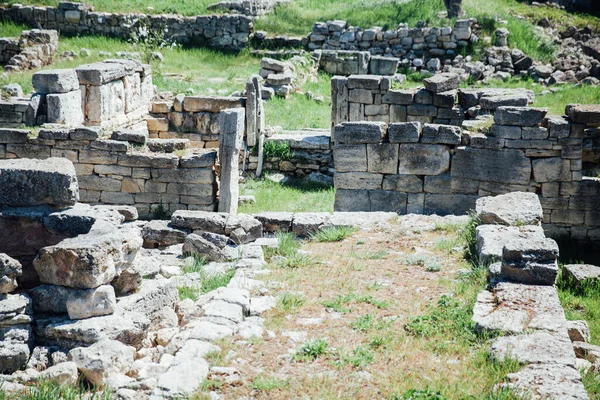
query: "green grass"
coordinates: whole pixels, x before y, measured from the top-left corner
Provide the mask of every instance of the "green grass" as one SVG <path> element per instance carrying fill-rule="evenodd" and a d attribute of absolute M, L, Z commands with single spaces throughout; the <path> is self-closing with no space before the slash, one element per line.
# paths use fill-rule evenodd
<path fill-rule="evenodd" d="M 276 183 L 266 179 L 259 180 L 248 180 L 245 184 L 241 185 L 241 195 L 254 195 L 256 199 L 256 204 L 247 204 L 240 206 L 239 212 L 251 214 L 263 211 L 313 212 L 333 212 L 333 207 L 335 192 L 333 188 L 321 186 L 317 184 L 297 182 L 292 180 L 289 184 Z"/>
<path fill-rule="evenodd" d="M 293 154 L 288 143 L 287 142 L 265 141 L 263 148 L 263 154 L 264 158 L 278 158 L 284 161 L 288 161 L 293 158 Z"/>
<path fill-rule="evenodd" d="M 338 367 L 342 367 L 348 364 L 356 368 L 365 367 L 370 364 L 374 361 L 375 355 L 373 351 L 366 345 L 358 345 L 350 352 L 340 351 L 336 364 Z"/>
<path fill-rule="evenodd" d="M 220 287 L 225 287 L 231 280 L 235 274 L 235 268 L 231 268 L 221 273 L 208 273 L 205 268 L 206 264 L 206 258 L 197 255 L 193 257 L 192 261 L 185 264 L 183 268 L 184 273 L 199 273 L 201 281 L 199 285 L 194 287 L 187 286 L 179 287 L 178 290 L 180 300 L 187 299 L 196 300 L 199 295 L 208 293 Z"/>
<path fill-rule="evenodd" d="M 278 240 L 278 244 L 277 248 L 266 247 L 265 252 L 265 256 L 269 260 L 274 256 L 290 257 L 295 255 L 300 247 L 300 242 L 296 238 L 295 234 L 288 232 L 276 232 L 276 237 Z"/>
<path fill-rule="evenodd" d="M 302 295 L 297 293 L 286 292 L 278 297 L 276 306 L 278 311 L 282 313 L 289 313 L 294 311 L 303 306 L 306 302 L 306 298 Z"/>
<path fill-rule="evenodd" d="M 320 339 L 309 340 L 302 344 L 293 356 L 294 361 L 312 361 L 323 355 L 327 354 L 328 350 L 328 342 L 322 338 L 318 338 Z"/>
<path fill-rule="evenodd" d="M 351 256 L 361 260 L 378 260 L 383 259 L 388 255 L 388 251 L 384 249 L 377 250 L 367 249 L 360 252 L 354 251 L 351 254 Z"/>
<path fill-rule="evenodd" d="M 150 14 L 178 14 L 190 16 L 212 13 L 206 9 L 208 5 L 216 3 L 214 0 L 197 0 L 193 1 L 179 0 L 140 0 L 130 1 L 108 0 L 86 0 L 85 3 L 93 6 L 96 11 L 108 12 L 129 13 L 136 12 Z M 8 4 L 40 5 L 57 6 L 60 0 L 8 0 Z"/>
<path fill-rule="evenodd" d="M 22 31 L 30 28 L 23 25 L 17 24 L 11 21 L 6 21 L 4 22 L 0 22 L 0 37 L 13 37 L 15 38 L 20 37 Z"/>
<path fill-rule="evenodd" d="M 310 235 L 311 240 L 315 242 L 338 242 L 343 240 L 347 238 L 353 234 L 357 232 L 358 228 L 351 226 L 335 226 L 333 227 L 327 227 L 319 230 Z"/>
<path fill-rule="evenodd" d="M 369 295 L 360 295 L 352 292 L 346 295 L 338 295 L 336 298 L 324 301 L 322 303 L 325 307 L 330 308 L 335 311 L 343 314 L 350 313 L 354 310 L 350 307 L 347 307 L 347 305 L 360 303 L 370 304 L 379 309 L 387 309 L 389 306 L 389 302 L 385 300 L 379 300 Z"/>
<path fill-rule="evenodd" d="M 281 268 L 288 269 L 303 269 L 308 268 L 312 266 L 317 262 L 317 258 L 307 256 L 307 255 L 297 253 L 292 255 L 285 257 L 277 262 L 277 266 Z"/>
<path fill-rule="evenodd" d="M 391 325 L 391 322 L 384 320 L 375 318 L 371 313 L 359 317 L 349 324 L 355 330 L 361 332 L 368 332 L 374 330 L 382 330 Z"/>
<path fill-rule="evenodd" d="M 16 392 L 6 393 L 1 390 L 1 382 L 0 385 L 0 400 L 54 400 L 58 399 L 65 400 L 78 400 L 82 399 L 97 400 L 109 400 L 113 398 L 110 390 L 98 391 L 94 391 L 86 387 L 82 380 L 76 385 L 60 385 L 47 381 L 37 381 L 33 386 L 28 386 L 26 390 L 21 392 Z"/>
<path fill-rule="evenodd" d="M 254 378 L 251 385 L 251 389 L 262 391 L 272 391 L 276 389 L 280 389 L 285 388 L 289 386 L 289 380 L 280 379 L 274 376 L 266 376 L 261 374 Z"/>

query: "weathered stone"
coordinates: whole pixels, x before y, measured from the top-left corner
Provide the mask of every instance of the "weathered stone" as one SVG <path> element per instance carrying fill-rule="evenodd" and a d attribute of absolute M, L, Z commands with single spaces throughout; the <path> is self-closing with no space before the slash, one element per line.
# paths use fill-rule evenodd
<path fill-rule="evenodd" d="M 144 248 L 151 248 L 171 246 L 177 244 L 184 243 L 187 232 L 170 226 L 170 221 L 153 220 L 145 224 L 142 230 L 142 235 L 144 242 Z"/>
<path fill-rule="evenodd" d="M 484 197 L 477 200 L 476 207 L 477 216 L 481 224 L 497 224 L 513 226 L 528 225 L 536 225 L 540 224 L 543 218 L 543 212 L 541 204 L 538 197 L 535 193 L 515 192 L 493 197 Z"/>
<path fill-rule="evenodd" d="M 174 308 L 178 300 L 178 292 L 175 282 L 169 279 L 153 279 L 149 280 L 145 279 L 142 283 L 138 290 L 134 293 L 118 298 L 118 308 L 127 311 L 141 314 L 150 319 L 154 319 L 155 314 L 160 310 L 166 307 Z"/>
<path fill-rule="evenodd" d="M 0 253 L 0 295 L 12 292 L 17 288 L 17 277 L 22 276 L 22 268 L 21 263 L 5 254 Z"/>
<path fill-rule="evenodd" d="M 553 334 L 543 331 L 538 331 L 530 334 L 500 337 L 494 340 L 491 347 L 491 355 L 495 360 L 502 361 L 508 358 L 512 358 L 522 363 L 551 364 L 569 366 L 575 366 L 575 354 L 571 343 L 566 335 L 561 335 Z"/>
<path fill-rule="evenodd" d="M 58 69 L 56 70 L 45 70 L 34 73 L 32 79 L 32 84 L 36 93 L 43 94 L 51 94 L 66 93 L 79 90 L 79 82 L 75 70 L 71 69 Z"/>
<path fill-rule="evenodd" d="M 563 270 L 564 278 L 577 287 L 579 287 L 587 281 L 590 282 L 597 281 L 600 277 L 600 267 L 592 265 L 586 264 L 567 264 L 569 265 L 564 265 Z"/>
<path fill-rule="evenodd" d="M 543 109 L 523 107 L 499 107 L 494 114 L 494 120 L 497 124 L 502 125 L 529 127 L 537 126 L 542 122 L 547 113 L 547 109 Z"/>
<path fill-rule="evenodd" d="M 392 174 L 396 174 L 398 171 L 398 153 L 399 145 L 390 143 L 382 143 L 378 144 L 367 144 L 366 151 L 367 149 L 367 171 L 371 173 Z"/>
<path fill-rule="evenodd" d="M 201 236 L 196 234 L 191 234 L 186 237 L 183 247 L 183 254 L 192 256 L 197 255 L 204 257 L 209 261 L 223 261 L 227 260 L 227 254 L 220 248 Z"/>
<path fill-rule="evenodd" d="M 204 231 L 219 234 L 225 234 L 225 228 L 228 216 L 228 213 L 218 213 L 202 211 L 191 211 L 179 210 L 174 212 L 171 218 L 171 225 L 175 228 Z"/>
<path fill-rule="evenodd" d="M 74 289 L 56 285 L 38 285 L 29 292 L 32 299 L 34 313 L 49 314 L 66 314 L 67 312 L 66 303 L 69 296 L 70 296 Z"/>
<path fill-rule="evenodd" d="M 79 377 L 77 364 L 73 362 L 63 362 L 59 364 L 54 365 L 43 371 L 42 370 L 39 376 L 39 379 L 57 384 L 58 385 L 75 385 Z"/>
<path fill-rule="evenodd" d="M 458 147 L 452 161 L 452 165 L 451 172 L 453 179 L 456 178 L 492 182 L 516 184 L 529 184 L 531 173 L 531 161 L 524 155 L 522 151 L 510 149 L 498 150 L 478 149 L 467 147 Z"/>
<path fill-rule="evenodd" d="M 294 215 L 292 226 L 292 231 L 298 236 L 306 236 L 311 233 L 315 232 L 323 226 L 327 222 L 330 217 L 330 213 L 299 213 Z"/>
<path fill-rule="evenodd" d="M 589 342 L 591 338 L 590 330 L 588 324 L 585 320 L 577 320 L 573 321 L 567 321 L 567 328 L 570 340 L 573 342 Z"/>
<path fill-rule="evenodd" d="M 383 174 L 379 174 L 364 172 L 347 172 L 345 173 L 336 173 L 334 176 L 334 184 L 336 188 L 343 189 L 368 189 L 366 190 L 382 189 Z"/>
<path fill-rule="evenodd" d="M 257 219 L 249 215 L 243 214 L 236 215 L 231 215 L 227 220 L 225 228 L 225 234 L 231 237 L 232 240 L 237 244 L 243 244 L 252 242 L 263 236 L 263 230 L 262 223 Z"/>
<path fill-rule="evenodd" d="M 511 373 L 507 375 L 506 380 L 501 386 L 510 389 L 518 395 L 525 397 L 529 397 L 543 399 L 560 399 L 587 400 L 589 397 L 582 382 L 581 376 L 578 370 L 572 366 L 557 365 L 550 363 L 532 364 L 526 366 L 516 373 Z"/>
<path fill-rule="evenodd" d="M 288 212 L 262 212 L 253 216 L 263 224 L 263 230 L 267 232 L 275 232 L 279 231 L 283 232 L 287 232 L 291 231 L 292 226 L 293 214 Z"/>
<path fill-rule="evenodd" d="M 554 182 L 568 182 L 572 180 L 571 169 L 571 163 L 569 160 L 565 160 L 559 157 L 552 157 L 550 158 L 545 158 L 534 160 L 532 161 L 533 169 L 533 177 L 537 183 Z"/>
<path fill-rule="evenodd" d="M 543 285 L 554 285 L 558 272 L 558 266 L 556 261 L 558 256 L 558 246 L 554 240 L 547 238 L 539 239 L 541 238 L 535 238 L 520 239 L 512 240 L 505 244 L 503 249 L 502 276 L 507 279 L 523 283 Z"/>
<path fill-rule="evenodd" d="M 44 160 L 14 159 L 10 160 L 0 160 L 0 185 L 3 189 L 0 193 L 0 205 L 15 207 L 33 206 L 46 204 L 61 207 L 74 205 L 79 199 L 79 192 L 75 170 L 72 163 L 68 160 L 60 158 L 51 158 Z"/>
<path fill-rule="evenodd" d="M 541 226 L 527 226 L 519 227 L 513 226 L 489 225 L 479 225 L 476 230 L 476 239 L 479 258 L 479 263 L 483 265 L 489 265 L 494 262 L 502 260 L 502 253 L 505 243 L 516 238 L 527 238 L 531 237 L 544 238 L 544 232 Z"/>
<path fill-rule="evenodd" d="M 71 92 L 58 94 L 50 94 L 46 95 L 47 109 L 47 122 L 72 126 L 82 125 L 84 121 L 84 116 L 81 104 L 81 92 L 79 90 Z"/>
<path fill-rule="evenodd" d="M 522 94 L 511 95 L 497 96 L 482 96 L 480 99 L 480 105 L 482 109 L 488 111 L 492 111 L 496 110 L 501 107 L 525 107 L 529 104 L 529 99 L 528 94 L 524 93 Z"/>
<path fill-rule="evenodd" d="M 335 141 L 342 143 L 354 143 L 358 144 L 363 143 L 380 143 L 386 135 L 387 128 L 387 124 L 380 122 L 348 122 L 335 126 Z"/>
<path fill-rule="evenodd" d="M 87 380 L 98 387 L 102 387 L 106 384 L 109 377 L 115 374 L 123 374 L 128 373 L 134 360 L 135 348 L 126 345 L 116 340 L 105 339 L 86 347 L 79 347 L 72 349 L 69 353 L 69 360 L 75 363 Z"/>
<path fill-rule="evenodd" d="M 124 64 L 100 62 L 97 63 L 82 65 L 75 69 L 80 84 L 87 85 L 100 86 L 119 79 L 127 75 L 127 70 Z"/>
<path fill-rule="evenodd" d="M 433 124 L 424 124 L 422 132 L 422 143 L 441 144 L 457 145 L 461 143 L 461 131 L 460 127 L 456 126 L 441 125 Z"/>
<path fill-rule="evenodd" d="M 457 89 L 460 85 L 460 77 L 456 74 L 445 73 L 441 74 L 437 74 L 429 78 L 424 79 L 423 81 L 425 88 L 431 92 L 436 93 L 445 92 L 451 90 Z"/>
<path fill-rule="evenodd" d="M 389 141 L 392 143 L 415 143 L 419 141 L 421 134 L 421 124 L 418 122 L 408 122 L 404 123 L 393 123 L 389 125 L 388 134 L 389 132 Z"/>
<path fill-rule="evenodd" d="M 180 162 L 180 168 L 209 168 L 215 166 L 216 160 L 217 150 L 206 150 L 198 153 L 187 154 L 181 157 Z"/>
<path fill-rule="evenodd" d="M 572 122 L 584 124 L 591 126 L 600 126 L 600 105 L 569 105 L 566 110 L 568 115 Z"/>
<path fill-rule="evenodd" d="M 414 193 L 421 193 L 423 190 L 423 180 L 415 175 L 385 175 L 383 180 L 382 189 L 385 190 L 393 190 L 401 192 Z"/>
<path fill-rule="evenodd" d="M 423 214 L 452 215 L 464 215 L 471 211 L 474 207 L 477 196 L 472 195 L 450 194 L 425 194 L 425 197 L 423 209 Z"/>
<path fill-rule="evenodd" d="M 202 96 L 198 97 L 190 96 L 186 96 L 184 102 L 183 107 L 184 111 L 193 112 L 207 112 L 218 113 L 224 110 L 243 107 L 244 105 L 243 99 L 239 97 L 220 97 Z"/>
<path fill-rule="evenodd" d="M 336 144 L 333 150 L 333 154 L 335 166 L 337 172 L 367 172 L 367 150 L 365 144 Z"/>
<path fill-rule="evenodd" d="M 114 288 L 110 284 L 93 289 L 83 290 L 72 293 L 67 300 L 66 306 L 69 317 L 73 320 L 113 314 L 116 308 L 116 300 Z"/>
<path fill-rule="evenodd" d="M 121 129 L 113 132 L 111 136 L 113 140 L 130 142 L 133 143 L 145 144 L 148 139 L 148 133 L 143 131 L 137 131 L 126 129 Z"/>
<path fill-rule="evenodd" d="M 394 57 L 372 56 L 370 60 L 369 67 L 370 74 L 375 75 L 394 75 L 398 70 L 400 59 Z"/>
<path fill-rule="evenodd" d="M 409 175 L 437 175 L 447 171 L 450 165 L 450 156 L 448 147 L 443 145 L 421 144 L 401 144 L 399 148 L 399 173 Z"/>
<path fill-rule="evenodd" d="M 188 397 L 198 390 L 208 375 L 209 369 L 209 363 L 201 356 L 188 356 L 175 363 L 169 368 L 167 372 L 159 376 L 157 386 L 154 392 L 157 396 L 178 397 L 184 396 Z M 198 342 L 195 339 L 191 342 Z"/>

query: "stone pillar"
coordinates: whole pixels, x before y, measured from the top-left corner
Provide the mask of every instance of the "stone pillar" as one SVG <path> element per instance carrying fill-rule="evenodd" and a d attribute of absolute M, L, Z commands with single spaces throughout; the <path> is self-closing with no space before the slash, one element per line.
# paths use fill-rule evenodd
<path fill-rule="evenodd" d="M 246 131 L 247 137 L 247 142 L 248 146 L 255 146 L 259 137 L 262 133 L 264 129 L 264 111 L 261 97 L 262 87 L 262 78 L 258 75 L 253 75 L 247 80 L 246 89 L 247 94 L 246 109 L 246 115 L 247 127 Z"/>
<path fill-rule="evenodd" d="M 219 116 L 220 132 L 220 147 L 219 151 L 220 167 L 220 195 L 218 211 L 233 214 L 237 214 L 239 191 L 239 155 L 243 140 L 245 120 L 245 110 L 242 108 L 234 108 L 221 111 Z"/>
<path fill-rule="evenodd" d="M 256 171 L 256 176 L 259 177 L 262 175 L 264 163 L 264 138 L 265 138 L 264 134 L 259 137 L 258 144 L 258 163 Z"/>

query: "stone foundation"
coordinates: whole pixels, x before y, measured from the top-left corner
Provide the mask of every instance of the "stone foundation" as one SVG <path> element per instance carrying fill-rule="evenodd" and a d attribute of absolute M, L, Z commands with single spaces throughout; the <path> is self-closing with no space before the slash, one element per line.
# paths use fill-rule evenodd
<path fill-rule="evenodd" d="M 48 65 L 52 62 L 52 58 L 58 47 L 58 32 L 55 30 L 45 30 L 33 29 L 28 31 L 23 31 L 19 39 L 5 38 L 0 38 L 0 65 L 3 65 L 6 71 L 20 71 L 38 68 Z"/>

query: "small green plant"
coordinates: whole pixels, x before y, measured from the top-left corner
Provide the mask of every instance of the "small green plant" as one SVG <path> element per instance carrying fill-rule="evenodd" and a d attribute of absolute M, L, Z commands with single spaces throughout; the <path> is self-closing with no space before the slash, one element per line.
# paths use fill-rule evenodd
<path fill-rule="evenodd" d="M 296 310 L 301 307 L 306 303 L 306 298 L 302 295 L 297 293 L 285 292 L 277 299 L 277 309 L 281 312 L 289 313 Z"/>
<path fill-rule="evenodd" d="M 385 309 L 389 307 L 389 302 L 385 300 L 379 300 L 371 296 L 362 296 L 354 293 L 350 293 L 346 295 L 338 295 L 336 298 L 324 301 L 322 303 L 325 307 L 330 308 L 337 312 L 343 313 L 347 313 L 352 312 L 352 308 L 344 306 L 353 303 L 365 303 L 370 304 L 374 306 L 379 309 Z"/>
<path fill-rule="evenodd" d="M 351 254 L 354 257 L 358 259 L 365 260 L 376 260 L 383 259 L 388 255 L 388 251 L 384 249 L 376 250 L 367 249 L 361 252 L 357 252 L 353 250 Z"/>
<path fill-rule="evenodd" d="M 371 314 L 365 314 L 365 315 L 358 317 L 355 321 L 351 322 L 351 326 L 354 330 L 362 332 L 366 332 L 374 330 L 382 330 L 391 325 L 391 322 L 385 320 L 377 319 Z"/>
<path fill-rule="evenodd" d="M 154 220 L 168 220 L 169 218 L 169 213 L 168 211 L 163 204 L 164 203 L 161 203 L 151 208 L 151 213 L 153 221 Z"/>
<path fill-rule="evenodd" d="M 265 141 L 263 149 L 263 154 L 265 158 L 278 158 L 283 161 L 288 161 L 292 159 L 294 155 L 290 148 L 289 144 L 287 142 L 271 141 Z"/>
<path fill-rule="evenodd" d="M 439 391 L 427 390 L 429 389 L 421 390 L 412 389 L 407 391 L 401 396 L 393 395 L 389 400 L 447 400 Z"/>
<path fill-rule="evenodd" d="M 432 262 L 428 262 L 425 267 L 426 271 L 431 272 L 439 272 L 441 269 L 441 263 L 437 261 L 430 261 Z"/>
<path fill-rule="evenodd" d="M 201 275 L 201 284 L 200 293 L 205 294 L 217 289 L 218 288 L 227 286 L 235 274 L 235 268 L 230 268 L 222 273 L 212 274 L 206 274 L 203 269 L 200 273 Z"/>
<path fill-rule="evenodd" d="M 190 261 L 186 262 L 183 268 L 183 272 L 187 274 L 188 273 L 198 273 L 202 272 L 204 268 L 207 263 L 207 257 L 199 254 L 195 254 Z"/>
<path fill-rule="evenodd" d="M 181 300 L 190 299 L 196 301 L 200 292 L 200 289 L 195 287 L 185 286 L 181 286 L 183 287 L 178 287 L 178 292 L 180 301 Z"/>
<path fill-rule="evenodd" d="M 311 361 L 317 359 L 317 358 L 326 354 L 328 350 L 328 342 L 322 338 L 317 339 L 309 340 L 302 344 L 301 346 L 294 355 L 293 358 L 296 361 Z"/>
<path fill-rule="evenodd" d="M 345 239 L 354 233 L 357 232 L 357 228 L 352 226 L 335 226 L 324 228 L 315 232 L 310 235 L 311 240 L 318 242 L 336 242 L 341 241 Z"/>
<path fill-rule="evenodd" d="M 261 374 L 254 378 L 251 385 L 251 389 L 262 391 L 271 391 L 277 389 L 281 389 L 289 387 L 290 383 L 289 380 L 280 379 L 276 377 L 272 376 L 265 376 Z"/>
<path fill-rule="evenodd" d="M 306 255 L 297 253 L 290 256 L 284 258 L 278 261 L 277 265 L 281 268 L 292 269 L 302 269 L 310 267 L 318 261 L 314 257 L 310 257 Z"/>
<path fill-rule="evenodd" d="M 427 261 L 428 261 L 428 257 L 426 255 L 422 254 L 409 254 L 411 255 L 406 256 L 405 261 L 406 264 L 410 266 L 424 266 Z"/>
<path fill-rule="evenodd" d="M 280 231 L 276 233 L 276 237 L 278 240 L 278 244 L 277 248 L 265 248 L 265 256 L 269 259 L 276 255 L 284 257 L 289 257 L 295 255 L 300 247 L 300 242 L 296 240 L 295 234 L 288 232 L 282 232 Z"/>
<path fill-rule="evenodd" d="M 202 382 L 201 387 L 201 389 L 205 391 L 213 391 L 221 389 L 224 385 L 224 381 L 217 379 L 206 379 Z"/>
<path fill-rule="evenodd" d="M 456 238 L 441 238 L 436 241 L 436 242 L 434 246 L 436 250 L 438 250 L 443 251 L 447 253 L 451 253 L 453 252 L 455 248 L 460 247 L 460 243 L 458 239 Z"/>
<path fill-rule="evenodd" d="M 2 383 L 0 383 L 0 400 L 53 400 L 57 399 L 66 400 L 79 400 L 84 398 L 91 400 L 109 400 L 114 397 L 110 390 L 98 391 L 96 388 L 87 386 L 82 380 L 78 381 L 75 385 L 69 385 L 67 384 L 61 385 L 45 380 L 39 380 L 34 385 L 28 386 L 23 391 L 19 391 L 7 393 L 2 390 Z"/>
<path fill-rule="evenodd" d="M 341 367 L 342 366 L 349 364 L 356 368 L 364 367 L 370 364 L 374 361 L 374 354 L 372 350 L 367 346 L 363 345 L 359 345 L 355 347 L 351 353 L 341 353 L 338 360 L 336 364 Z"/>

